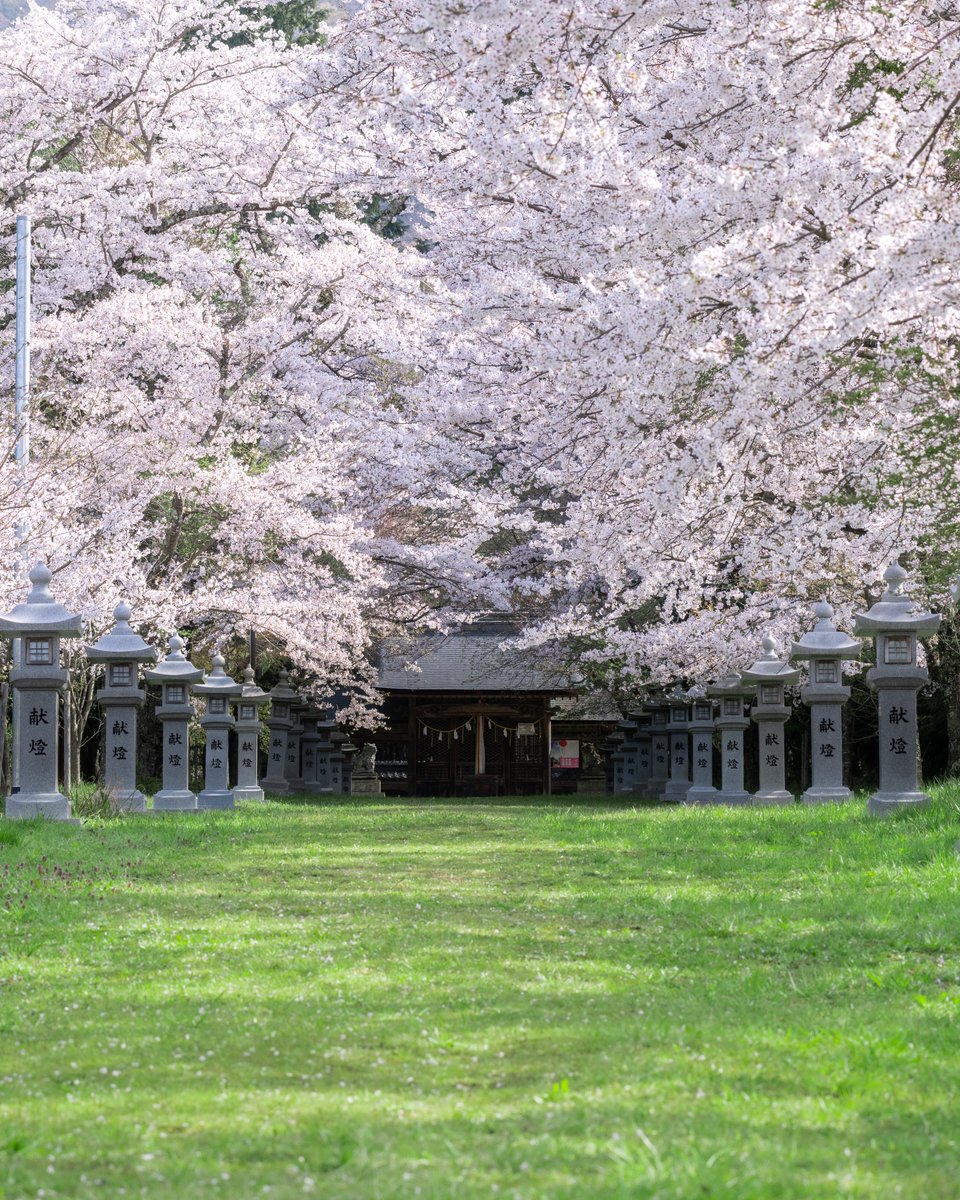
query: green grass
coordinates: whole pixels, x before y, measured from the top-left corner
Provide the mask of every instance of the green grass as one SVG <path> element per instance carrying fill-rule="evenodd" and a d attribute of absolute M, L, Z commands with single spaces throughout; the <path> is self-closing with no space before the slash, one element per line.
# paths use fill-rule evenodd
<path fill-rule="evenodd" d="M 616 807 L 609 803 L 270 803 L 229 813 L 90 822 L 84 825 L 0 824 L 0 1197 L 49 1197 L 399 1198 L 814 1197 L 956 1197 L 960 1156 L 960 786 L 943 786 L 929 810 L 881 822 L 867 817 L 862 802 L 811 809 L 733 810 Z"/>

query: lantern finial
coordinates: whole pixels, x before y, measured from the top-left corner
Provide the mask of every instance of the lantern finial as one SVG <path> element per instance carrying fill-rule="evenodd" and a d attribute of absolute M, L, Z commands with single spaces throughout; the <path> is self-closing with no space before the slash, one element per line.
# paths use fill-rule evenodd
<path fill-rule="evenodd" d="M 894 557 L 884 573 L 883 577 L 887 585 L 887 594 L 891 597 L 897 597 L 901 595 L 901 590 L 904 583 L 908 576 L 907 572 L 900 564 L 898 560 Z"/>
<path fill-rule="evenodd" d="M 54 603 L 53 598 L 49 589 L 49 585 L 52 579 L 52 572 L 46 564 L 39 562 L 30 570 L 28 577 L 33 586 L 26 603 Z"/>

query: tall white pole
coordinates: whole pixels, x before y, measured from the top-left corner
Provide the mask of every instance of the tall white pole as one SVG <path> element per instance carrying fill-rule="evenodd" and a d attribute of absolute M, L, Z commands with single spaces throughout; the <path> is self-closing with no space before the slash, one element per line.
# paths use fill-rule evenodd
<path fill-rule="evenodd" d="M 30 304 L 31 268 L 31 221 L 29 216 L 21 214 L 16 218 L 16 357 L 15 426 L 16 437 L 15 460 L 18 470 L 18 486 L 22 487 L 30 458 L 29 392 L 30 386 Z M 17 540 L 24 560 L 28 553 L 28 527 L 21 515 L 17 528 Z"/>
<path fill-rule="evenodd" d="M 29 215 L 19 214 L 16 223 L 16 330 L 15 445 L 16 481 L 21 507 L 25 498 L 23 490 L 30 459 L 29 395 L 30 389 L 30 298 L 31 276 L 31 221 Z M 29 551 L 29 530 L 27 522 L 21 511 L 18 515 L 16 534 L 22 569 L 21 574 L 25 572 Z M 20 790 L 20 770 L 18 738 L 14 735 L 11 765 L 11 784 L 14 794 Z M 16 666 L 20 663 L 21 639 L 14 639 L 12 643 L 12 665 Z M 13 689 L 13 729 L 18 730 L 18 689 Z"/>

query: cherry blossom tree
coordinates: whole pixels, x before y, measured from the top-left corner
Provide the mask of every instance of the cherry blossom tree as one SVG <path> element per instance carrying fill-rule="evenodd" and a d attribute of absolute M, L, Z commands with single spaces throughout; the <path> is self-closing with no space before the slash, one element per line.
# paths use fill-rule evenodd
<path fill-rule="evenodd" d="M 273 29 L 274 5 L 212 3 L 207 0 L 63 0 L 53 12 L 34 9 L 0 37 L 0 105 L 7 134 L 0 149 L 0 188 L 7 212 L 31 211 L 35 234 L 32 466 L 20 494 L 28 502 L 31 552 L 51 559 L 59 594 L 96 626 L 106 622 L 119 594 L 129 596 L 139 619 L 157 631 L 186 624 L 202 629 L 208 641 L 254 626 L 271 637 L 323 687 L 339 684 L 370 692 L 369 638 L 387 623 L 403 623 L 472 594 L 485 517 L 473 493 L 460 487 L 464 452 L 416 401 L 416 378 L 430 367 L 429 263 L 416 248 L 383 237 L 366 217 L 380 177 L 366 141 L 363 106 L 341 102 L 342 80 L 355 66 L 338 48 L 336 25 L 326 40 L 289 39 Z M 23 587 L 11 522 L 0 542 L 1 602 L 12 602 Z"/>
<path fill-rule="evenodd" d="M 938 530 L 955 527 L 958 31 L 954 10 L 909 0 L 885 10 L 863 0 L 755 3 L 459 0 L 368 0 L 318 41 L 291 45 L 272 30 L 263 4 L 226 5 L 194 0 L 62 0 L 54 14 L 35 11 L 0 39 L 0 103 L 10 135 L 0 151 L 0 180 L 9 212 L 29 204 L 38 222 L 38 421 L 59 465 L 30 483 L 34 541 L 47 543 L 69 593 L 92 617 L 105 611 L 89 569 L 143 601 L 153 622 L 205 621 L 212 631 L 258 624 L 329 680 L 352 680 L 387 619 L 411 624 L 488 606 L 526 611 L 528 645 L 574 646 L 582 670 L 630 684 L 707 676 L 752 661 L 763 625 L 786 639 L 807 624 L 809 598 L 828 593 L 843 622 L 896 550 L 938 563 L 925 582 L 939 603 L 957 553 L 941 554 Z"/>
<path fill-rule="evenodd" d="M 787 637 L 808 620 L 807 600 L 826 591 L 844 620 L 894 551 L 921 552 L 956 509 L 956 323 L 958 14 L 929 4 L 815 3 L 531 3 L 423 1 L 415 6 L 370 2 L 355 21 L 357 38 L 378 38 L 390 69 L 362 87 L 377 94 L 377 161 L 394 172 L 393 191 L 420 197 L 433 264 L 449 291 L 448 395 L 455 395 L 464 429 L 484 441 L 513 500 L 514 550 L 500 554 L 498 568 L 535 614 L 530 640 L 575 638 L 585 657 L 637 680 L 701 676 L 751 661 L 764 624 Z M 932 599 L 944 599 L 944 572 Z"/>

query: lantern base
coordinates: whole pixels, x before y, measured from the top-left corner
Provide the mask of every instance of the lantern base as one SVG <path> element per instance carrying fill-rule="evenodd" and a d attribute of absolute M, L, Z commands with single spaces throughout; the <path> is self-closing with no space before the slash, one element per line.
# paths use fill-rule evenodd
<path fill-rule="evenodd" d="M 702 804 L 711 804 L 716 802 L 718 793 L 714 787 L 710 786 L 692 786 L 687 793 L 686 798 L 687 803 Z"/>
<path fill-rule="evenodd" d="M 246 800 L 251 801 L 262 802 L 265 798 L 263 789 L 258 786 L 238 786 L 233 789 L 233 797 L 235 801 Z"/>
<path fill-rule="evenodd" d="M 205 790 L 197 795 L 197 810 L 234 810 L 234 796 L 231 790 Z"/>
<path fill-rule="evenodd" d="M 135 789 L 131 791 L 114 791 L 110 792 L 111 797 L 119 811 L 125 813 L 142 813 L 146 811 L 146 799 L 143 793 Z"/>
<path fill-rule="evenodd" d="M 70 820 L 72 812 L 70 802 L 62 793 L 31 793 L 22 792 L 9 795 L 6 800 L 5 813 L 7 818 L 13 820 L 40 818 L 59 821 Z"/>
<path fill-rule="evenodd" d="M 154 797 L 153 810 L 158 812 L 163 811 L 197 811 L 197 799 L 195 794 L 188 790 L 181 790 L 169 789 L 158 792 Z"/>
<path fill-rule="evenodd" d="M 271 779 L 267 778 L 262 780 L 263 787 L 264 791 L 272 795 L 279 796 L 285 796 L 290 794 L 290 789 L 289 782 L 285 779 Z"/>
<path fill-rule="evenodd" d="M 786 806 L 794 803 L 795 799 L 794 795 L 786 790 L 778 789 L 767 791 L 759 791 L 753 795 L 753 804 L 757 806 Z"/>
<path fill-rule="evenodd" d="M 749 805 L 753 803 L 753 797 L 744 791 L 723 791 L 722 789 L 718 790 L 712 803 L 734 805 Z"/>
<path fill-rule="evenodd" d="M 818 804 L 844 801 L 850 799 L 853 794 L 848 788 L 841 786 L 836 787 L 811 787 L 802 794 L 801 799 L 805 804 Z"/>
<path fill-rule="evenodd" d="M 664 788 L 663 797 L 664 800 L 675 802 L 680 802 L 687 799 L 691 786 L 690 781 L 673 780 L 669 780 Z"/>
<path fill-rule="evenodd" d="M 333 788 L 327 784 L 312 781 L 304 784 L 303 790 L 307 793 L 312 794 L 333 794 Z"/>
<path fill-rule="evenodd" d="M 867 807 L 868 814 L 875 816 L 884 817 L 898 811 L 922 808 L 929 804 L 930 798 L 927 794 L 916 792 L 877 792 L 870 796 Z"/>

